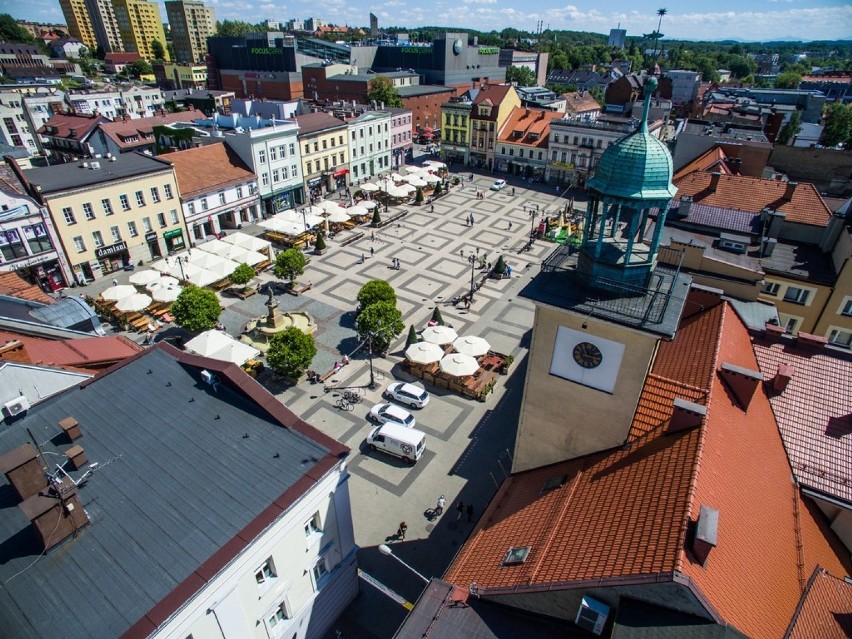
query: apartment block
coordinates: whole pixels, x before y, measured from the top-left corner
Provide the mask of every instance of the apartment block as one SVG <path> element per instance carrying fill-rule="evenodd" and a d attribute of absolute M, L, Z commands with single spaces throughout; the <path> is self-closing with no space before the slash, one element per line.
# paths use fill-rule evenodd
<path fill-rule="evenodd" d="M 155 59 L 151 43 L 156 40 L 163 48 L 163 56 L 167 62 L 170 58 L 166 46 L 166 39 L 158 3 L 146 0 L 113 0 L 113 5 L 120 31 L 125 51 L 138 53 L 143 59 Z"/>
<path fill-rule="evenodd" d="M 202 61 L 207 51 L 207 38 L 216 35 L 216 20 L 213 8 L 207 6 L 200 0 L 168 0 L 165 5 L 177 62 L 184 64 L 192 64 Z"/>

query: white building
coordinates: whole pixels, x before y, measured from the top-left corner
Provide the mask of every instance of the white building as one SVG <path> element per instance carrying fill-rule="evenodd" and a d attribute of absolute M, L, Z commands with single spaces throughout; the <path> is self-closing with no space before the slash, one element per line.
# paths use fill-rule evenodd
<path fill-rule="evenodd" d="M 670 78 L 672 82 L 672 103 L 676 106 L 687 104 L 694 101 L 697 97 L 701 82 L 701 72 L 682 70 L 670 70 L 665 72 L 665 77 Z"/>
<path fill-rule="evenodd" d="M 70 91 L 67 95 L 67 101 L 77 113 L 88 114 L 98 113 L 112 120 L 125 115 L 131 118 L 150 117 L 159 111 L 163 109 L 165 101 L 161 90 L 157 88 L 133 86 L 127 89 L 117 89 L 106 91 Z"/>
<path fill-rule="evenodd" d="M 37 132 L 50 118 L 56 112 L 64 110 L 66 96 L 65 92 L 52 88 L 33 92 L 23 97 L 25 113 L 32 132 Z M 38 135 L 34 135 L 36 147 L 36 152 L 41 153 L 41 140 Z"/>
<path fill-rule="evenodd" d="M 387 172 L 391 167 L 391 113 L 387 111 L 367 111 L 348 122 L 350 146 L 350 161 L 351 179 L 353 183 L 376 176 L 380 173 Z"/>
<path fill-rule="evenodd" d="M 0 142 L 7 145 L 16 147 L 23 150 L 32 155 L 38 153 L 38 137 L 33 132 L 38 129 L 33 129 L 26 116 L 26 108 L 24 102 L 24 96 L 16 92 L 0 92 Z"/>

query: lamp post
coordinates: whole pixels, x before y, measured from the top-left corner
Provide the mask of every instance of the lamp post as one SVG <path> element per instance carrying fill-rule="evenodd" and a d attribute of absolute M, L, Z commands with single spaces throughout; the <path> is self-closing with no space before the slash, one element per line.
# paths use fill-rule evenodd
<path fill-rule="evenodd" d="M 183 266 L 184 258 L 181 256 L 176 256 L 176 258 L 175 258 L 180 269 L 182 281 L 186 281 L 186 278 Z"/>
<path fill-rule="evenodd" d="M 472 303 L 474 299 L 474 267 L 477 261 L 477 257 L 471 253 L 467 258 L 469 263 L 471 267 L 471 277 L 469 298 Z"/>
<path fill-rule="evenodd" d="M 375 390 L 377 386 L 375 380 L 373 363 L 372 340 L 372 333 L 368 333 L 368 352 L 370 372 L 370 379 L 368 387 L 371 390 Z"/>
<path fill-rule="evenodd" d="M 308 226 L 306 220 L 306 215 L 304 206 L 301 210 L 301 212 L 303 219 L 303 231 L 306 235 L 308 231 Z M 310 242 L 306 240 L 306 247 L 309 246 Z"/>
<path fill-rule="evenodd" d="M 430 580 L 410 565 L 394 554 L 391 548 L 384 544 L 382 544 L 377 547 L 381 554 L 392 557 L 393 558 L 404 566 L 424 582 L 428 585 Z"/>

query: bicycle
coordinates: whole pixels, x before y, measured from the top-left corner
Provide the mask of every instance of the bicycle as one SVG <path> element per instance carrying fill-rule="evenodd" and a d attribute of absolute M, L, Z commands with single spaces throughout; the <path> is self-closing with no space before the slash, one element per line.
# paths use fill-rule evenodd
<path fill-rule="evenodd" d="M 353 409 L 353 404 L 343 397 L 337 400 L 336 405 L 339 409 L 347 411 Z"/>
<path fill-rule="evenodd" d="M 355 404 L 360 403 L 363 399 L 361 395 L 356 392 L 348 391 L 344 391 L 343 398 L 350 403 Z"/>

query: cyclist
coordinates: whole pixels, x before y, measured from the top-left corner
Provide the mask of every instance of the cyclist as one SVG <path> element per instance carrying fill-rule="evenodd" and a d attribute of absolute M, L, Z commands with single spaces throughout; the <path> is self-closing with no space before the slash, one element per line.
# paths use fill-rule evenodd
<path fill-rule="evenodd" d="M 445 506 L 446 502 L 444 495 L 441 495 L 437 501 L 435 509 L 435 515 L 441 515 Z"/>

